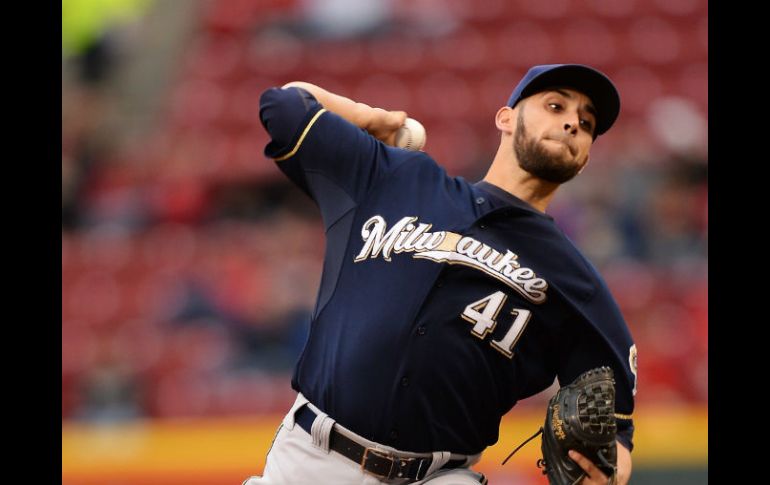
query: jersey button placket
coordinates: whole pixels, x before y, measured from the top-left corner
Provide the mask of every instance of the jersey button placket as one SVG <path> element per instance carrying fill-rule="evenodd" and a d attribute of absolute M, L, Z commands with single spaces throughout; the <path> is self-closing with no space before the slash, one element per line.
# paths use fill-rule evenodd
<path fill-rule="evenodd" d="M 408 387 L 409 385 L 409 378 L 405 376 L 401 378 L 401 386 L 404 387 Z"/>
<path fill-rule="evenodd" d="M 419 326 L 417 329 L 417 335 L 422 336 L 426 334 L 426 327 L 422 326 Z"/>

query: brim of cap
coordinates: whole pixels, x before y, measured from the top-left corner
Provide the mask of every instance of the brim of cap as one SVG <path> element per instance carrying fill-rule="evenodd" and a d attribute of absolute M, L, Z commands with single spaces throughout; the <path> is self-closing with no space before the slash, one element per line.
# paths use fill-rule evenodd
<path fill-rule="evenodd" d="M 521 99 L 548 88 L 561 87 L 571 88 L 586 94 L 592 101 L 597 112 L 597 123 L 595 131 L 595 137 L 604 133 L 615 123 L 620 111 L 620 99 L 618 91 L 608 77 L 596 70 L 587 66 L 576 64 L 567 64 L 548 70 L 533 78 L 521 94 Z"/>

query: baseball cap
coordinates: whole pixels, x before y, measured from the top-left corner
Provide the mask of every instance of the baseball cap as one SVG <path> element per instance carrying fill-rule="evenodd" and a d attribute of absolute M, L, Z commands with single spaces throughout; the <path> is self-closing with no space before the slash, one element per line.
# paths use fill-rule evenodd
<path fill-rule="evenodd" d="M 566 87 L 574 89 L 583 93 L 591 99 L 597 112 L 594 138 L 608 131 L 618 117 L 620 109 L 620 97 L 614 85 L 606 75 L 597 70 L 587 66 L 578 64 L 551 64 L 534 66 L 530 69 L 515 88 L 506 105 L 512 108 L 521 100 L 531 95 L 551 87 Z"/>

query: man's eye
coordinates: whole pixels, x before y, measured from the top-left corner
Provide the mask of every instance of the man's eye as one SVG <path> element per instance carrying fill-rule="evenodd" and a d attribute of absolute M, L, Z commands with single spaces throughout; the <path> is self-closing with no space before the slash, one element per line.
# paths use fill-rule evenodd
<path fill-rule="evenodd" d="M 592 124 L 589 120 L 582 119 L 580 122 L 585 128 L 589 130 L 591 129 L 593 125 Z"/>
<path fill-rule="evenodd" d="M 562 108 L 560 104 L 556 103 L 549 103 L 548 106 L 553 109 L 555 110 L 559 110 Z"/>

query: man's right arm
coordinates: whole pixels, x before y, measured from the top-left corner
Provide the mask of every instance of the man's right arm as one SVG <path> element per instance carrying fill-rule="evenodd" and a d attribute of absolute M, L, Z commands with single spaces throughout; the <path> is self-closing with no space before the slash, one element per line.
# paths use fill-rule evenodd
<path fill-rule="evenodd" d="M 369 106 L 329 92 L 310 83 L 290 83 L 280 88 L 269 88 L 261 94 L 259 113 L 262 124 L 271 137 L 263 153 L 275 161 L 280 170 L 319 205 L 326 223 L 331 224 L 343 213 L 361 202 L 373 187 L 386 178 L 403 163 L 414 158 L 416 153 L 390 147 L 380 139 L 390 139 L 406 117 L 405 112 L 391 112 Z"/>
<path fill-rule="evenodd" d="M 309 93 L 326 109 L 340 116 L 360 128 L 364 129 L 373 136 L 389 145 L 393 146 L 397 130 L 403 125 L 407 115 L 405 111 L 390 111 L 379 108 L 375 108 L 363 103 L 356 102 L 346 97 L 332 93 L 318 86 L 303 81 L 295 81 L 286 84 L 281 88 L 298 88 L 303 89 Z"/>

